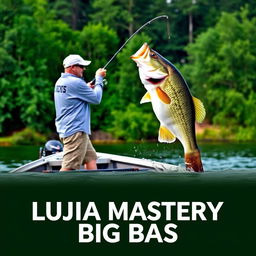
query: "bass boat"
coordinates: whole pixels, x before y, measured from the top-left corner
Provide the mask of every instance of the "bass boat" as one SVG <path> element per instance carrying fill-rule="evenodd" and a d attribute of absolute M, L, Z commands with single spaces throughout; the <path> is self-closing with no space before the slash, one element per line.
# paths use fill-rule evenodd
<path fill-rule="evenodd" d="M 112 172 L 124 172 L 153 171 L 157 172 L 174 171 L 179 171 L 182 169 L 181 167 L 165 163 L 150 160 L 112 154 L 102 153 L 97 152 L 97 170 L 83 170 L 85 169 L 74 170 L 77 172 Z M 30 162 L 11 171 L 11 173 L 36 172 L 55 173 L 60 171 L 63 156 L 63 152 L 57 152 L 57 153 L 45 156 L 42 157 L 34 161 Z"/>

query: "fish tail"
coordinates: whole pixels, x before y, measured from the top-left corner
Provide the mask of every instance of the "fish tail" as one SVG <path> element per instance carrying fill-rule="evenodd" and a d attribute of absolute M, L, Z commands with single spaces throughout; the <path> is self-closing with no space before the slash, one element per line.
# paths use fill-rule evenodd
<path fill-rule="evenodd" d="M 185 153 L 185 161 L 186 169 L 191 170 L 197 172 L 202 172 L 204 171 L 203 166 L 201 160 L 200 151 L 198 150 L 188 153 Z"/>

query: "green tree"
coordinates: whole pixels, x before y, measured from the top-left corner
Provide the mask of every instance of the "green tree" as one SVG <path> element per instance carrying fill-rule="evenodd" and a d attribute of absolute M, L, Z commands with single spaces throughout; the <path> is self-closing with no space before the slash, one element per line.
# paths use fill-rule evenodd
<path fill-rule="evenodd" d="M 117 47 L 119 40 L 115 31 L 107 26 L 100 23 L 96 24 L 92 24 L 90 23 L 83 28 L 79 35 L 79 39 L 82 53 L 84 57 L 92 61 L 91 65 L 86 72 L 87 80 L 94 77 L 95 71 L 99 68 L 104 66 L 117 49 Z"/>
<path fill-rule="evenodd" d="M 153 113 L 151 104 L 146 104 L 140 105 L 140 101 L 146 91 L 140 80 L 138 73 L 138 69 L 136 65 L 129 57 L 133 54 L 146 42 L 150 44 L 151 40 L 146 34 L 143 33 L 138 35 L 131 41 L 127 45 L 117 57 L 118 62 L 117 80 L 117 84 L 110 85 L 111 89 L 111 115 L 107 118 L 112 121 L 106 127 L 108 131 L 118 138 L 127 140 L 131 140 L 144 138 L 145 139 L 155 137 L 158 129 L 158 122 Z"/>
<path fill-rule="evenodd" d="M 145 93 L 145 89 L 139 78 L 137 65 L 131 60 L 130 56 L 133 54 L 146 42 L 149 44 L 151 43 L 151 39 L 145 34 L 143 33 L 135 36 L 126 46 L 120 53 L 117 57 L 118 61 L 118 69 L 117 74 L 118 80 L 116 88 L 116 93 L 118 96 L 119 109 L 124 108 L 130 103 L 138 103 Z"/>
<path fill-rule="evenodd" d="M 230 124 L 235 125 L 247 126 L 252 124 L 247 114 L 251 106 L 252 102 L 255 102 L 256 77 L 255 73 L 256 65 L 256 18 L 249 19 L 248 15 L 249 13 L 247 8 L 242 8 L 240 12 L 230 13 L 223 13 L 217 24 L 200 35 L 195 42 L 186 48 L 189 54 L 190 64 L 186 65 L 184 70 L 192 85 L 192 89 L 199 98 L 201 97 L 206 106 L 208 119 L 214 123 L 225 125 L 229 122 Z"/>
<path fill-rule="evenodd" d="M 124 30 L 124 31 L 128 31 L 130 36 L 133 32 L 133 18 L 134 16 L 133 11 L 132 13 L 135 4 L 135 0 L 94 0 L 92 4 L 92 6 L 96 11 L 92 14 L 90 16 L 92 21 L 99 23 L 99 22 L 109 26 L 117 31 Z"/>
<path fill-rule="evenodd" d="M 49 0 L 49 5 L 51 8 L 55 13 L 57 19 L 61 19 L 62 20 L 67 24 L 74 30 L 81 30 L 88 21 L 88 16 L 90 12 L 91 14 L 91 9 L 90 0 L 71 0 L 73 1 L 67 0 Z"/>
<path fill-rule="evenodd" d="M 159 126 L 158 122 L 154 115 L 151 111 L 145 112 L 138 104 L 130 103 L 127 107 L 125 111 L 115 110 L 112 111 L 112 115 L 116 117 L 113 122 L 112 126 L 108 130 L 117 138 L 123 139 L 127 141 L 144 139 L 148 139 L 157 136 L 157 133 Z"/>
<path fill-rule="evenodd" d="M 79 41 L 81 45 L 81 54 L 86 58 L 93 61 L 92 62 L 86 71 L 86 81 L 91 81 L 95 75 L 95 71 L 99 68 L 104 66 L 107 62 L 114 54 L 117 49 L 117 47 L 119 40 L 115 31 L 107 26 L 100 23 L 96 24 L 90 23 L 84 27 L 80 33 L 79 37 Z M 115 71 L 116 65 L 110 66 L 107 69 L 108 74 L 107 78 L 108 82 L 104 89 L 103 99 L 100 106 L 92 106 L 92 126 L 93 130 L 106 130 L 106 125 L 112 121 L 109 120 L 110 114 L 110 110 L 113 106 L 115 99 L 113 99 L 112 90 L 115 83 L 115 77 L 114 73 Z"/>
<path fill-rule="evenodd" d="M 28 126 L 39 131 L 44 131 L 49 130 L 49 127 L 53 127 L 54 114 L 53 97 L 53 87 L 54 81 L 58 77 L 62 60 L 69 50 L 69 47 L 76 45 L 78 41 L 75 33 L 63 22 L 54 20 L 54 13 L 50 11 L 46 0 L 38 0 L 36 1 L 24 0 L 23 8 L 16 15 L 9 16 L 13 19 L 8 21 L 8 29 L 2 34 L 0 65 L 2 65 L 0 81 L 1 88 L 4 92 L 1 96 L 2 103 L 0 107 L 0 112 L 7 112 L 1 116 L 0 124 L 1 132 L 5 132 L 5 129 L 17 129 Z"/>
<path fill-rule="evenodd" d="M 255 122 L 255 116 L 251 108 L 255 102 L 255 35 L 255 19 L 256 1 L 247 1 L 248 8 L 240 14 L 225 14 L 221 16 L 221 11 L 232 12 L 239 9 L 244 4 L 244 0 L 170 0 L 128 0 L 71 0 L 0 0 L 0 88 L 1 92 L 0 107 L 0 134 L 28 126 L 41 131 L 48 129 L 55 131 L 54 120 L 53 91 L 53 85 L 63 70 L 62 61 L 68 54 L 77 53 L 93 61 L 86 73 L 86 81 L 91 80 L 94 76 L 95 70 L 106 63 L 124 41 L 137 29 L 147 21 L 159 15 L 168 14 L 171 30 L 171 40 L 167 40 L 165 20 L 159 20 L 146 27 L 140 34 L 136 35 L 108 67 L 108 84 L 104 89 L 103 101 L 100 106 L 93 107 L 92 123 L 94 129 L 108 129 L 119 118 L 112 114 L 116 111 L 126 112 L 130 103 L 138 104 L 145 91 L 139 79 L 136 64 L 131 61 L 129 57 L 145 42 L 174 63 L 186 62 L 188 49 L 191 62 L 185 66 L 185 77 L 192 82 L 192 89 L 206 104 L 209 120 L 219 124 L 225 125 L 227 120 L 232 120 L 232 124 L 242 124 L 239 129 L 239 134 L 254 134 L 253 130 L 245 130 Z M 194 24 L 189 37 L 199 39 L 186 49 L 189 39 L 188 32 L 189 24 Z M 138 106 L 144 113 L 152 111 L 149 103 Z M 240 101 L 244 108 L 237 107 L 236 101 Z"/>

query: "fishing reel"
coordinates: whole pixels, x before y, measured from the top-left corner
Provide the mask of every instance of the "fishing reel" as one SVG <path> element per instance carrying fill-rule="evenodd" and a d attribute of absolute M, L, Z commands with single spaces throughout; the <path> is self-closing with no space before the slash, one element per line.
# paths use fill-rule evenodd
<path fill-rule="evenodd" d="M 103 84 L 105 87 L 108 83 L 107 79 L 103 79 Z"/>
<path fill-rule="evenodd" d="M 39 158 L 54 154 L 60 152 L 64 151 L 63 150 L 63 146 L 61 142 L 57 140 L 50 140 L 48 141 L 47 141 L 45 145 L 43 146 L 45 147 L 40 147 L 39 152 Z"/>

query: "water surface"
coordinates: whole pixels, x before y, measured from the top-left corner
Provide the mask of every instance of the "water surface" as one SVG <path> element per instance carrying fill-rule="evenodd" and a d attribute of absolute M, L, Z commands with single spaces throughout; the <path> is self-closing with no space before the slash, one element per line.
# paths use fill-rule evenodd
<path fill-rule="evenodd" d="M 256 145 L 253 143 L 200 143 L 201 154 L 205 172 L 200 174 L 196 173 L 181 173 L 177 172 L 163 173 L 137 173 L 133 174 L 127 173 L 87 173 L 85 178 L 84 174 L 75 174 L 71 173 L 55 174 L 28 173 L 18 174 L 9 174 L 9 171 L 38 158 L 39 147 L 29 146 L 5 147 L 0 147 L 0 183 L 8 180 L 15 181 L 15 184 L 25 182 L 36 181 L 49 183 L 54 182 L 62 183 L 70 182 L 68 183 L 85 182 L 131 182 L 152 182 L 156 183 L 181 181 L 186 183 L 214 181 L 225 183 L 231 182 L 236 183 L 242 181 L 254 185 L 256 181 Z M 183 147 L 178 143 L 172 144 L 148 143 L 141 143 L 137 144 L 131 143 L 122 143 L 124 144 L 104 145 L 95 145 L 96 151 L 129 156 L 140 158 L 145 158 L 177 165 L 184 169 Z"/>

